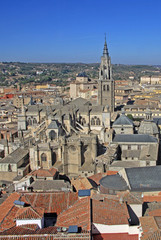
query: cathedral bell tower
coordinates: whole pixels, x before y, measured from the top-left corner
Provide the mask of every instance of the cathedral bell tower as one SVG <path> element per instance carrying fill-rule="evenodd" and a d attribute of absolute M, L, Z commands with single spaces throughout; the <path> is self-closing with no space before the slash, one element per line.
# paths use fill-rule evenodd
<path fill-rule="evenodd" d="M 103 51 L 103 55 L 101 58 L 101 62 L 99 71 L 98 90 L 98 105 L 106 106 L 107 105 L 109 106 L 109 110 L 110 112 L 114 112 L 115 103 L 114 92 L 114 81 L 112 78 L 112 72 L 111 59 L 109 55 L 106 40 L 106 36 L 105 38 L 104 48 Z"/>

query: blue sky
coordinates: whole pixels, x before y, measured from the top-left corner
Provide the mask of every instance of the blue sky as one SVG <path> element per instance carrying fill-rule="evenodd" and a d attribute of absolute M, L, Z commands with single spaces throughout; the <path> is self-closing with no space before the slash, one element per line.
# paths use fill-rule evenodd
<path fill-rule="evenodd" d="M 1 0 L 0 7 L 0 61 L 44 62 L 85 62 L 87 63 L 100 62 L 104 41 L 104 34 L 106 31 L 107 37 L 107 42 L 110 55 L 113 64 L 156 64 L 161 65 L 161 0 Z"/>

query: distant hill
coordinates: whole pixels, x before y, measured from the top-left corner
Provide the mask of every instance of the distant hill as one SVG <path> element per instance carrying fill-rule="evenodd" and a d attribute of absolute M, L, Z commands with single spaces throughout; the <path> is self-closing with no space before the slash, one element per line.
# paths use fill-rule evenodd
<path fill-rule="evenodd" d="M 57 85 L 65 85 L 69 82 L 75 79 L 77 74 L 81 72 L 86 72 L 90 79 L 98 79 L 99 63 L 86 64 L 84 63 L 32 63 L 10 62 L 2 62 L 0 65 L 0 85 L 5 86 L 18 83 L 24 84 L 32 82 L 39 83 L 45 83 L 47 82 L 54 83 Z M 136 65 L 130 65 L 114 64 L 113 67 L 113 76 L 114 80 L 121 80 L 125 79 L 125 80 L 129 78 L 129 76 L 134 76 L 134 79 L 139 81 L 140 76 L 147 75 L 161 75 L 161 66 Z"/>

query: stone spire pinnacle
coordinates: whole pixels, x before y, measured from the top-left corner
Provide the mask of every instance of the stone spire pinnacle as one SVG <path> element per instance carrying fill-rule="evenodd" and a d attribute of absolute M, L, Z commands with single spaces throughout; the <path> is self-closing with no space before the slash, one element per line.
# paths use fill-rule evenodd
<path fill-rule="evenodd" d="M 108 57 L 109 54 L 108 51 L 106 39 L 106 33 L 105 35 L 105 41 L 104 45 L 103 54 L 104 57 Z"/>

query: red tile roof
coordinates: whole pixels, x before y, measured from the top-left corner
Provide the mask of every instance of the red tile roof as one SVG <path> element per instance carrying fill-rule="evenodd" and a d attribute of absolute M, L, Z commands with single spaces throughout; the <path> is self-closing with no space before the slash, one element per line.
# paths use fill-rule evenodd
<path fill-rule="evenodd" d="M 35 170 L 28 175 L 30 175 L 40 177 L 54 177 L 57 172 L 57 169 L 55 168 L 48 169 L 50 170 L 39 168 L 41 169 Z"/>
<path fill-rule="evenodd" d="M 118 192 L 117 195 L 120 200 L 121 197 L 123 201 L 128 203 L 129 204 L 142 204 L 143 202 L 143 200 L 141 194 L 143 193 L 135 193 L 128 191 L 124 191 L 122 192 Z"/>
<path fill-rule="evenodd" d="M 78 199 L 78 193 L 68 192 L 54 192 L 52 193 L 46 192 L 42 193 L 25 193 L 23 194 L 26 200 L 33 208 L 38 207 L 44 208 L 45 209 L 45 213 L 57 213 L 57 215 L 61 213 L 62 211 L 66 209 L 70 206 L 74 204 Z"/>
<path fill-rule="evenodd" d="M 10 229 L 3 231 L 5 232 L 0 233 L 0 235 L 17 235 L 30 234 L 34 234 L 39 227 L 37 224 L 26 224 L 24 225 L 19 226 L 15 226 L 11 228 L 8 228 Z"/>
<path fill-rule="evenodd" d="M 106 175 L 114 175 L 118 173 L 118 171 L 112 171 L 108 170 L 106 173 Z"/>
<path fill-rule="evenodd" d="M 83 177 L 79 177 L 76 179 L 71 179 L 71 184 L 75 187 L 76 191 L 81 190 L 89 189 L 93 188 L 91 184 L 88 179 L 88 178 L 85 177 L 81 178 Z"/>
<path fill-rule="evenodd" d="M 69 232 L 63 232 L 63 236 L 62 237 L 62 232 L 57 232 L 57 228 L 55 226 L 51 226 L 46 228 L 40 229 L 39 230 L 38 225 L 33 224 L 31 225 L 25 225 L 14 227 L 2 233 L 0 233 L 0 239 L 7 240 L 7 239 L 18 240 L 76 240 L 89 240 L 91 239 L 90 234 L 90 232 L 82 231 L 81 233 L 71 234 L 67 233 Z"/>
<path fill-rule="evenodd" d="M 0 217 L 0 224 L 4 218 L 13 207 L 14 206 L 14 202 L 15 200 L 19 200 L 19 199 L 21 195 L 19 193 L 15 192 L 16 193 L 12 193 L 0 206 L 0 214 L 1 212 Z"/>
<path fill-rule="evenodd" d="M 16 219 L 22 220 L 23 219 L 42 219 L 44 215 L 44 210 L 43 208 L 39 208 L 25 207 L 26 208 L 21 208 L 18 210 L 16 215 L 15 218 Z"/>
<path fill-rule="evenodd" d="M 138 240 L 139 238 L 137 234 L 134 234 L 130 235 L 127 233 L 107 233 L 109 234 L 105 234 L 93 235 L 93 240 Z"/>
<path fill-rule="evenodd" d="M 148 214 L 150 216 L 161 216 L 161 209 L 156 209 L 149 211 Z"/>
<path fill-rule="evenodd" d="M 128 220 L 130 217 L 128 212 L 127 207 L 125 203 L 120 203 L 119 201 L 105 198 L 103 201 L 95 200 L 94 199 L 92 200 L 93 204 L 93 223 L 103 224 L 108 225 L 115 225 L 128 224 Z"/>
<path fill-rule="evenodd" d="M 149 195 L 143 197 L 143 201 L 146 202 L 161 202 L 161 195 L 160 194 L 155 196 L 149 196 L 151 195 L 147 196 Z"/>
<path fill-rule="evenodd" d="M 160 240 L 161 238 L 161 231 L 159 230 L 156 231 L 152 234 L 146 238 L 142 238 L 140 239 L 149 240 Z"/>
<path fill-rule="evenodd" d="M 89 177 L 88 178 L 92 180 L 98 185 L 99 185 L 99 182 L 104 176 L 109 175 L 114 175 L 118 173 L 118 171 L 111 171 L 109 170 L 105 173 L 98 173 L 93 175 Z"/>
<path fill-rule="evenodd" d="M 89 177 L 88 178 L 92 180 L 98 185 L 99 185 L 99 181 L 107 174 L 102 173 L 99 173 L 95 174 Z"/>
<path fill-rule="evenodd" d="M 45 193 L 25 193 L 21 194 L 15 192 L 10 195 L 0 206 L 0 213 L 1 211 L 0 218 L 0 231 L 3 231 L 10 228 L 14 227 L 16 223 L 15 221 L 16 215 L 18 211 L 21 212 L 21 211 L 29 217 L 29 216 L 33 216 L 33 212 L 25 212 L 25 210 L 21 210 L 18 206 L 14 205 L 14 201 L 16 200 L 20 200 L 31 205 L 33 209 L 36 209 L 36 211 L 40 216 L 41 214 L 40 208 L 43 208 L 45 213 L 57 213 L 57 215 L 61 213 L 62 211 L 67 209 L 72 205 L 78 200 L 78 194 L 69 192 L 67 193 L 63 192 Z"/>
<path fill-rule="evenodd" d="M 19 208 L 15 206 L 14 205 L 12 209 L 10 209 L 10 210 L 6 215 L 3 220 L 0 224 L 0 231 L 3 231 L 12 227 L 16 225 L 16 222 L 14 220 L 17 212 Z"/>
<path fill-rule="evenodd" d="M 142 238 L 142 240 L 147 238 L 147 237 L 151 235 L 156 231 L 158 230 L 158 227 L 155 220 L 153 216 L 148 216 L 144 217 L 141 217 L 140 220 L 141 225 L 143 232 L 141 240 Z"/>
<path fill-rule="evenodd" d="M 15 226 L 14 218 L 15 218 L 16 213 L 19 208 L 18 207 L 14 205 L 14 201 L 20 199 L 20 194 L 15 192 L 16 193 L 12 193 L 0 206 L 0 231 L 2 231 L 12 227 Z"/>
<path fill-rule="evenodd" d="M 71 225 L 76 225 L 84 230 L 85 230 L 89 231 L 90 229 L 91 224 L 90 215 L 90 197 L 86 197 L 84 198 L 79 200 L 73 204 L 74 205 L 70 207 L 58 216 L 56 225 L 59 226 L 68 227 Z"/>

